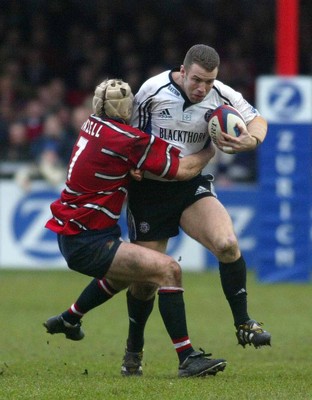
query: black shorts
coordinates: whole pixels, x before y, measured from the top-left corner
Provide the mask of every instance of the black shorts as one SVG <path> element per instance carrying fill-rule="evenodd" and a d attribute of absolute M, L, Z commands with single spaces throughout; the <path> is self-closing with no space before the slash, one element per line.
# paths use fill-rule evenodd
<path fill-rule="evenodd" d="M 122 242 L 120 238 L 121 234 L 120 226 L 116 225 L 115 227 L 99 231 L 88 231 L 75 235 L 66 236 L 64 235 L 57 235 L 60 250 L 66 261 L 69 268 L 86 275 L 101 279 L 105 276 L 112 262 L 118 248 Z"/>
<path fill-rule="evenodd" d="M 132 181 L 130 187 L 128 195 L 128 201 L 127 216 L 129 235 L 130 240 L 147 241 L 151 241 L 165 239 L 178 235 L 181 215 L 186 208 L 201 198 L 211 196 L 216 196 L 212 182 L 214 177 L 211 175 L 204 176 L 200 175 L 188 181 L 180 181 L 168 182 L 144 179 L 140 182 Z"/>

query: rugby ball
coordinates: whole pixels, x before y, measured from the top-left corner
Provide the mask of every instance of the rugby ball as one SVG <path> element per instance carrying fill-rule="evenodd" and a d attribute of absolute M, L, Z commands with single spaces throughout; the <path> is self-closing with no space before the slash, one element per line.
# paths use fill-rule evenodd
<path fill-rule="evenodd" d="M 215 109 L 210 116 L 208 120 L 208 132 L 213 142 L 216 144 L 219 137 L 222 137 L 221 132 L 224 132 L 233 136 L 239 136 L 240 132 L 236 125 L 238 123 L 242 126 L 246 128 L 245 122 L 242 116 L 236 109 L 231 106 L 227 105 L 222 105 Z M 223 147 L 222 151 L 226 153 L 232 154 L 234 153 L 230 147 Z"/>

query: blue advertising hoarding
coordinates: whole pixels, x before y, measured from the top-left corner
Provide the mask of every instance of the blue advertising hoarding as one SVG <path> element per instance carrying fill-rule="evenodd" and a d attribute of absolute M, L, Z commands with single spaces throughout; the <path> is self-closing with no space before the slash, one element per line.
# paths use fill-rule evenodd
<path fill-rule="evenodd" d="M 227 189 L 216 187 L 217 194 L 219 199 L 230 214 L 239 243 L 240 249 L 245 258 L 248 269 L 255 269 L 257 260 L 256 255 L 258 226 L 257 213 L 258 185 L 236 185 Z M 214 255 L 207 250 L 206 251 L 206 266 L 209 268 L 214 268 L 218 267 L 218 261 Z"/>
<path fill-rule="evenodd" d="M 311 176 L 312 98 L 312 79 L 307 77 L 263 77 L 258 79 L 257 88 L 257 106 L 262 115 L 268 120 L 269 126 L 267 137 L 259 149 L 258 169 L 259 177 L 259 198 L 257 210 L 258 219 L 257 262 L 257 274 L 260 281 L 267 282 L 279 282 L 283 281 L 300 282 L 305 282 L 310 279 L 311 271 L 311 206 L 312 184 Z"/>
<path fill-rule="evenodd" d="M 33 182 L 30 192 L 23 192 L 14 181 L 6 180 L 0 180 L 0 202 L 2 206 L 0 210 L 0 234 L 5 240 L 0 241 L 0 268 L 30 268 L 41 269 L 66 268 L 65 262 L 59 250 L 55 234 L 44 227 L 46 222 L 51 216 L 50 205 L 59 195 L 61 189 L 52 188 L 46 182 L 40 181 Z M 257 186 L 235 186 L 228 188 L 216 188 L 218 196 L 230 213 L 240 242 L 240 246 L 248 263 L 248 267 L 255 268 L 255 249 L 257 240 L 256 217 Z M 168 253 L 178 260 L 184 270 L 198 271 L 217 267 L 218 263 L 215 257 L 206 249 L 182 232 L 178 236 L 170 239 L 168 249 Z M 123 210 L 120 222 L 123 240 L 128 240 L 125 209 Z"/>

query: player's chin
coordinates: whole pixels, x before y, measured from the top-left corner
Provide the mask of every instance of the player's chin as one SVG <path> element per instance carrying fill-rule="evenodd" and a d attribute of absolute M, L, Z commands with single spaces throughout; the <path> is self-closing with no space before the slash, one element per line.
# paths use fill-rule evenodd
<path fill-rule="evenodd" d="M 199 103 L 203 101 L 205 97 L 205 96 L 196 95 L 192 95 L 191 99 L 192 103 Z"/>

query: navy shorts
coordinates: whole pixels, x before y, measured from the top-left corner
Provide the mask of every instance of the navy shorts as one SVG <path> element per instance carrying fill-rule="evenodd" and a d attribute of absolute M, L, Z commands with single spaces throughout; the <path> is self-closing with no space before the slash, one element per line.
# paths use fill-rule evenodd
<path fill-rule="evenodd" d="M 117 224 L 115 227 L 102 230 L 96 230 L 83 232 L 79 234 L 66 236 L 58 234 L 57 237 L 60 250 L 66 261 L 69 268 L 85 275 L 91 276 L 100 279 L 104 277 L 108 270 L 122 241 L 120 228 Z"/>
<path fill-rule="evenodd" d="M 204 176 L 200 175 L 188 181 L 181 181 L 167 182 L 148 179 L 144 179 L 140 182 L 136 181 L 132 181 L 128 195 L 128 203 L 127 214 L 129 237 L 131 241 L 150 241 L 166 239 L 178 235 L 181 215 L 185 209 L 203 197 L 216 196 L 213 185 L 213 175 L 208 175 Z"/>

